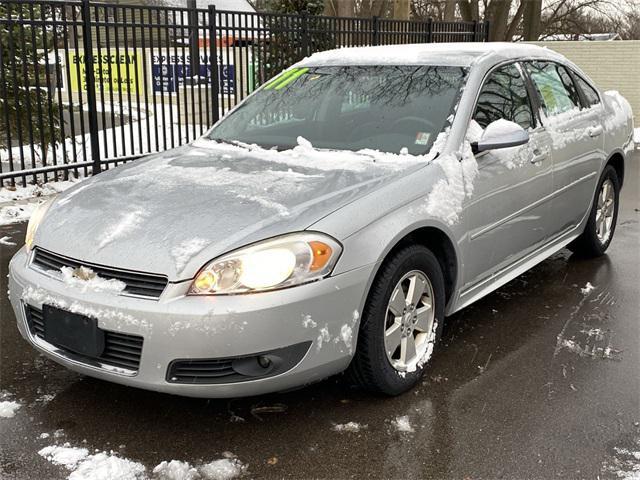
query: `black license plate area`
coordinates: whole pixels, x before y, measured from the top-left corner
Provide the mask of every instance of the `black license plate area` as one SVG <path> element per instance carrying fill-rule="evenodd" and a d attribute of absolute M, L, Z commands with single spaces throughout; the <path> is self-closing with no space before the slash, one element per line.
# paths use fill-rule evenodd
<path fill-rule="evenodd" d="M 78 354 L 93 357 L 98 357 L 103 353 L 105 345 L 105 338 L 104 331 L 98 328 L 97 320 L 89 317 L 71 312 L 48 305 L 43 305 L 44 338 L 47 342 Z"/>

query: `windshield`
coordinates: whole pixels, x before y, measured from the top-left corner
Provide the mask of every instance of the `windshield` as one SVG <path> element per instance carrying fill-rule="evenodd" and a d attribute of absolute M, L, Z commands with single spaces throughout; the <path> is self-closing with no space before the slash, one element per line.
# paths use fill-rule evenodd
<path fill-rule="evenodd" d="M 265 148 L 289 149 L 295 147 L 299 136 L 304 137 L 316 148 L 347 150 L 373 149 L 398 154 L 405 148 L 412 155 L 424 154 L 428 152 L 436 137 L 444 128 L 461 88 L 465 73 L 463 67 L 423 66 L 341 66 L 332 67 L 293 68 L 272 80 L 219 123 L 208 135 L 209 139 L 226 142 L 240 142 L 259 145 Z"/>

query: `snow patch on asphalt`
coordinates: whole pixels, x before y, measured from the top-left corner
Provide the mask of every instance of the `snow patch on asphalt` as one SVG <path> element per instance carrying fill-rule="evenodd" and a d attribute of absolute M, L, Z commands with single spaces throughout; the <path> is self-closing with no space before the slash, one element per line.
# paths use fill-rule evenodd
<path fill-rule="evenodd" d="M 396 428 L 397 431 L 402 432 L 410 433 L 415 431 L 412 425 L 408 416 L 404 415 L 405 416 L 398 416 L 392 421 L 392 425 Z"/>
<path fill-rule="evenodd" d="M 45 447 L 38 452 L 38 454 L 50 462 L 56 465 L 63 466 L 69 470 L 75 469 L 79 463 L 87 458 L 89 454 L 88 449 L 72 447 L 69 443 L 66 443 L 61 446 L 53 445 Z"/>
<path fill-rule="evenodd" d="M 21 408 L 21 404 L 15 401 L 11 401 L 5 400 L 7 401 L 0 401 L 0 418 L 13 418 L 18 410 Z"/>
<path fill-rule="evenodd" d="M 356 433 L 362 430 L 367 429 L 368 426 L 355 422 L 351 421 L 344 424 L 335 424 L 332 429 L 337 432 L 345 432 Z"/>
<path fill-rule="evenodd" d="M 581 292 L 583 295 L 587 295 L 596 288 L 589 282 L 587 282 L 585 286 L 586 287 L 581 288 Z"/>
<path fill-rule="evenodd" d="M 231 457 L 217 460 L 205 464 L 194 466 L 187 462 L 176 460 L 164 461 L 157 465 L 153 470 L 153 480 L 230 480 L 239 477 L 245 472 L 247 467 L 237 459 Z"/>

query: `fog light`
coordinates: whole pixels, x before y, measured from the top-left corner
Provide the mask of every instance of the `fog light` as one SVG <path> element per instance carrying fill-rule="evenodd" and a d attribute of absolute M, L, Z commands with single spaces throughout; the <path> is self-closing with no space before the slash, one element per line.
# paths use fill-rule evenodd
<path fill-rule="evenodd" d="M 271 360 L 267 357 L 263 356 L 259 356 L 258 359 L 258 363 L 261 367 L 266 369 L 266 368 L 270 367 L 271 363 Z"/>

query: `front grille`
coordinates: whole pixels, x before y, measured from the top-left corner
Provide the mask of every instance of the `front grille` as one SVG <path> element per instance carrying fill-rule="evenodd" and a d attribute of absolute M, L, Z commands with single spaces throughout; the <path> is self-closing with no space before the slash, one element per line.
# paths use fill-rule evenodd
<path fill-rule="evenodd" d="M 168 282 L 167 277 L 161 275 L 122 270 L 101 266 L 79 261 L 38 248 L 36 248 L 33 256 L 32 265 L 41 270 L 45 271 L 60 271 L 62 267 L 77 268 L 81 266 L 89 268 L 102 278 L 109 279 L 115 279 L 124 282 L 126 286 L 123 293 L 129 295 L 151 298 L 159 298 Z"/>
<path fill-rule="evenodd" d="M 143 344 L 143 338 L 139 336 L 104 330 L 105 336 L 105 347 L 103 353 L 98 357 L 81 356 L 85 358 L 98 360 L 102 363 L 125 369 L 137 371 L 139 367 Z M 44 339 L 44 321 L 42 311 L 32 306 L 26 306 L 26 315 L 29 328 L 32 335 Z"/>
<path fill-rule="evenodd" d="M 169 368 L 168 375 L 169 381 L 176 383 L 204 384 L 213 383 L 218 379 L 236 374 L 232 367 L 232 359 L 208 359 L 206 360 L 185 360 L 172 362 Z"/>

